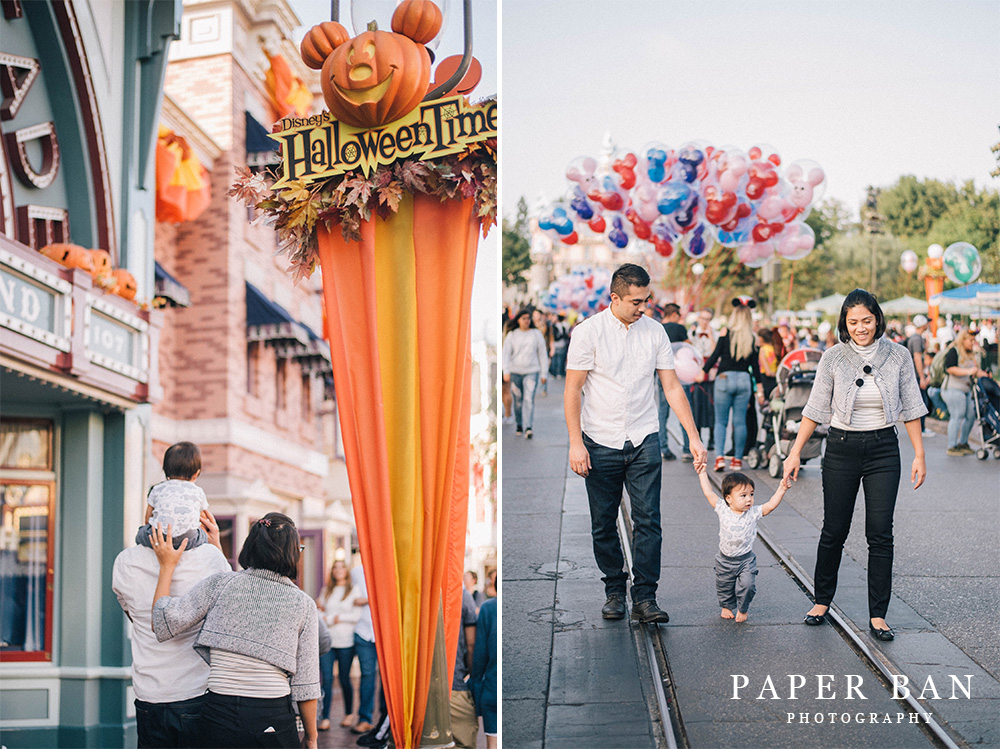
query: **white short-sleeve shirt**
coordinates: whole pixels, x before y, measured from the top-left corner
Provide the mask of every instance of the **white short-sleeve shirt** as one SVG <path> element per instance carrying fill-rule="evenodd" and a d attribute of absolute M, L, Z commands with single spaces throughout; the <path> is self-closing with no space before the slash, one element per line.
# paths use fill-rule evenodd
<path fill-rule="evenodd" d="M 720 552 L 731 557 L 737 557 L 752 551 L 754 541 L 757 534 L 757 523 L 762 516 L 763 506 L 756 505 L 741 513 L 734 512 L 727 504 L 724 499 L 719 498 L 716 503 L 715 510 L 720 522 Z"/>
<path fill-rule="evenodd" d="M 583 387 L 581 425 L 584 433 L 600 445 L 614 449 L 622 449 L 628 440 L 636 447 L 649 435 L 658 431 L 658 411 L 654 388 L 661 386 L 653 375 L 659 369 L 675 369 L 672 348 L 663 325 L 646 316 L 626 327 L 609 308 L 583 322 L 574 329 L 567 355 L 567 369 L 589 372 Z"/>
<path fill-rule="evenodd" d="M 172 525 L 172 535 L 177 536 L 183 533 L 195 530 L 200 527 L 200 511 L 209 509 L 205 492 L 192 481 L 169 479 L 152 487 L 146 501 L 154 509 L 150 519 L 150 525 L 155 528 L 158 523 L 165 533 L 168 525 Z"/>

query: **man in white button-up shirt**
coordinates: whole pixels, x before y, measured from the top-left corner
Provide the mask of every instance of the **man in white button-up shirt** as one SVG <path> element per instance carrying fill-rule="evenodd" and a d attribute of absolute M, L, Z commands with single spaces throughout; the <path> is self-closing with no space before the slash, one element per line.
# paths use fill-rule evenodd
<path fill-rule="evenodd" d="M 632 618 L 646 622 L 668 622 L 668 615 L 657 606 L 655 596 L 660 570 L 661 529 L 660 522 L 661 456 L 658 435 L 658 414 L 653 375 L 655 371 L 667 399 L 688 435 L 696 469 L 708 459 L 695 426 L 687 398 L 675 374 L 671 346 L 663 326 L 643 314 L 650 298 L 648 273 L 638 265 L 624 264 L 615 271 L 610 287 L 611 307 L 580 324 L 573 332 L 568 353 L 564 406 L 570 441 L 569 457 L 571 470 L 585 477 L 591 513 L 594 553 L 605 584 L 607 601 L 601 612 L 606 619 L 623 619 L 628 576 L 616 525 L 623 487 L 629 491 L 633 523 Z"/>

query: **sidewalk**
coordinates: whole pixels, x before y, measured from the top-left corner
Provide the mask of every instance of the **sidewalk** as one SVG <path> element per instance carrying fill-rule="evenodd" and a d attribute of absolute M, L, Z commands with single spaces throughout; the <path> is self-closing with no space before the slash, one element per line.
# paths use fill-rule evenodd
<path fill-rule="evenodd" d="M 690 746 L 927 746 L 930 742 L 915 724 L 894 722 L 896 714 L 905 713 L 831 626 L 807 628 L 800 621 L 811 603 L 764 545 L 758 541 L 758 592 L 745 626 L 720 619 L 714 593 L 713 557 L 717 546 L 717 519 L 701 493 L 691 465 L 678 462 L 663 463 L 663 563 L 659 599 L 672 621 L 661 629 Z M 599 613 L 605 598 L 591 548 L 584 480 L 569 471 L 560 381 L 549 382 L 550 395 L 536 399 L 535 439 L 516 438 L 509 424 L 503 430 L 503 736 L 513 747 L 655 747 L 659 728 L 651 720 L 649 671 L 628 622 L 604 622 Z M 996 574 L 998 462 L 948 458 L 928 440 L 928 485 L 911 495 L 902 487 L 896 514 L 897 555 L 893 602 L 888 617 L 898 634 L 895 643 L 877 644 L 867 635 L 865 571 L 854 559 L 866 560 L 861 501 L 841 573 L 837 607 L 862 628 L 865 644 L 883 654 L 921 690 L 930 675 L 945 699 L 928 702 L 967 743 L 1000 747 L 1000 685 L 997 681 Z M 811 577 L 822 512 L 818 462 L 812 462 L 762 529 Z M 881 722 L 800 723 L 799 714 L 879 714 Z M 951 700 L 949 674 L 972 674 L 973 699 Z M 777 483 L 763 471 L 746 471 L 756 479 L 759 502 L 766 501 Z M 817 699 L 817 675 L 832 674 L 834 699 Z M 847 675 L 861 676 L 864 699 L 847 699 Z M 794 701 L 789 699 L 789 676 L 806 678 Z M 734 675 L 744 675 L 749 685 L 733 700 Z M 905 437 L 901 441 L 905 472 L 913 456 Z"/>

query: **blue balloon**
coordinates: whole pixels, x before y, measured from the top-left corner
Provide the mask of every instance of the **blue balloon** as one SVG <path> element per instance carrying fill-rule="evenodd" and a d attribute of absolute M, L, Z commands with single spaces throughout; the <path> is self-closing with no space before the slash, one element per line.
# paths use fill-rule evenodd
<path fill-rule="evenodd" d="M 674 213 L 692 197 L 692 190 L 687 184 L 676 182 L 670 182 L 661 189 L 657 197 L 657 207 L 660 213 L 666 215 Z"/>
<path fill-rule="evenodd" d="M 665 165 L 667 154 L 661 149 L 649 149 L 646 155 L 647 165 L 647 173 L 650 180 L 657 183 L 662 182 L 666 176 Z"/>
<path fill-rule="evenodd" d="M 674 218 L 678 226 L 685 227 L 691 225 L 695 218 L 695 214 L 698 203 L 698 197 L 696 193 L 691 193 L 689 201 L 683 204 L 675 213 Z"/>
<path fill-rule="evenodd" d="M 584 192 L 580 186 L 576 185 L 573 192 L 574 193 L 570 205 L 581 219 L 586 221 L 592 218 L 594 214 L 593 209 L 588 201 Z"/>
<path fill-rule="evenodd" d="M 621 249 L 627 246 L 628 242 L 628 236 L 624 229 L 622 219 L 617 216 L 612 219 L 612 227 L 607 236 L 614 246 Z"/>
<path fill-rule="evenodd" d="M 692 237 L 688 246 L 688 253 L 693 257 L 700 257 L 705 253 L 707 248 L 704 236 L 704 225 L 702 224 L 695 228 L 692 234 Z"/>
<path fill-rule="evenodd" d="M 686 182 L 694 182 L 697 176 L 697 168 L 704 160 L 704 154 L 700 150 L 693 148 L 684 148 L 678 155 L 678 162 L 683 170 L 684 178 Z"/>

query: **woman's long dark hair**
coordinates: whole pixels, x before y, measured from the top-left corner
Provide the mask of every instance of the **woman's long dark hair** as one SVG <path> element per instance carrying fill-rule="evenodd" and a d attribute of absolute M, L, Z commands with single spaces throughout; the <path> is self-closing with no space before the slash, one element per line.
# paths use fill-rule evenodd
<path fill-rule="evenodd" d="M 527 315 L 529 317 L 529 321 L 533 324 L 532 315 L 533 309 L 530 307 L 525 307 L 518 310 L 518 312 L 510 319 L 505 327 L 505 333 L 511 332 L 519 327 L 519 319 L 523 316 Z"/>
<path fill-rule="evenodd" d="M 293 580 L 297 577 L 300 552 L 299 548 L 300 540 L 295 524 L 289 517 L 281 513 L 271 512 L 252 524 L 249 534 L 238 557 L 239 564 L 245 569 L 266 569 Z"/>
<path fill-rule="evenodd" d="M 863 289 L 857 288 L 848 294 L 843 303 L 837 326 L 840 342 L 846 343 L 851 340 L 847 329 L 846 320 L 848 310 L 857 306 L 863 306 L 876 317 L 876 328 L 874 339 L 881 338 L 886 329 L 886 323 L 884 315 L 874 295 Z"/>

